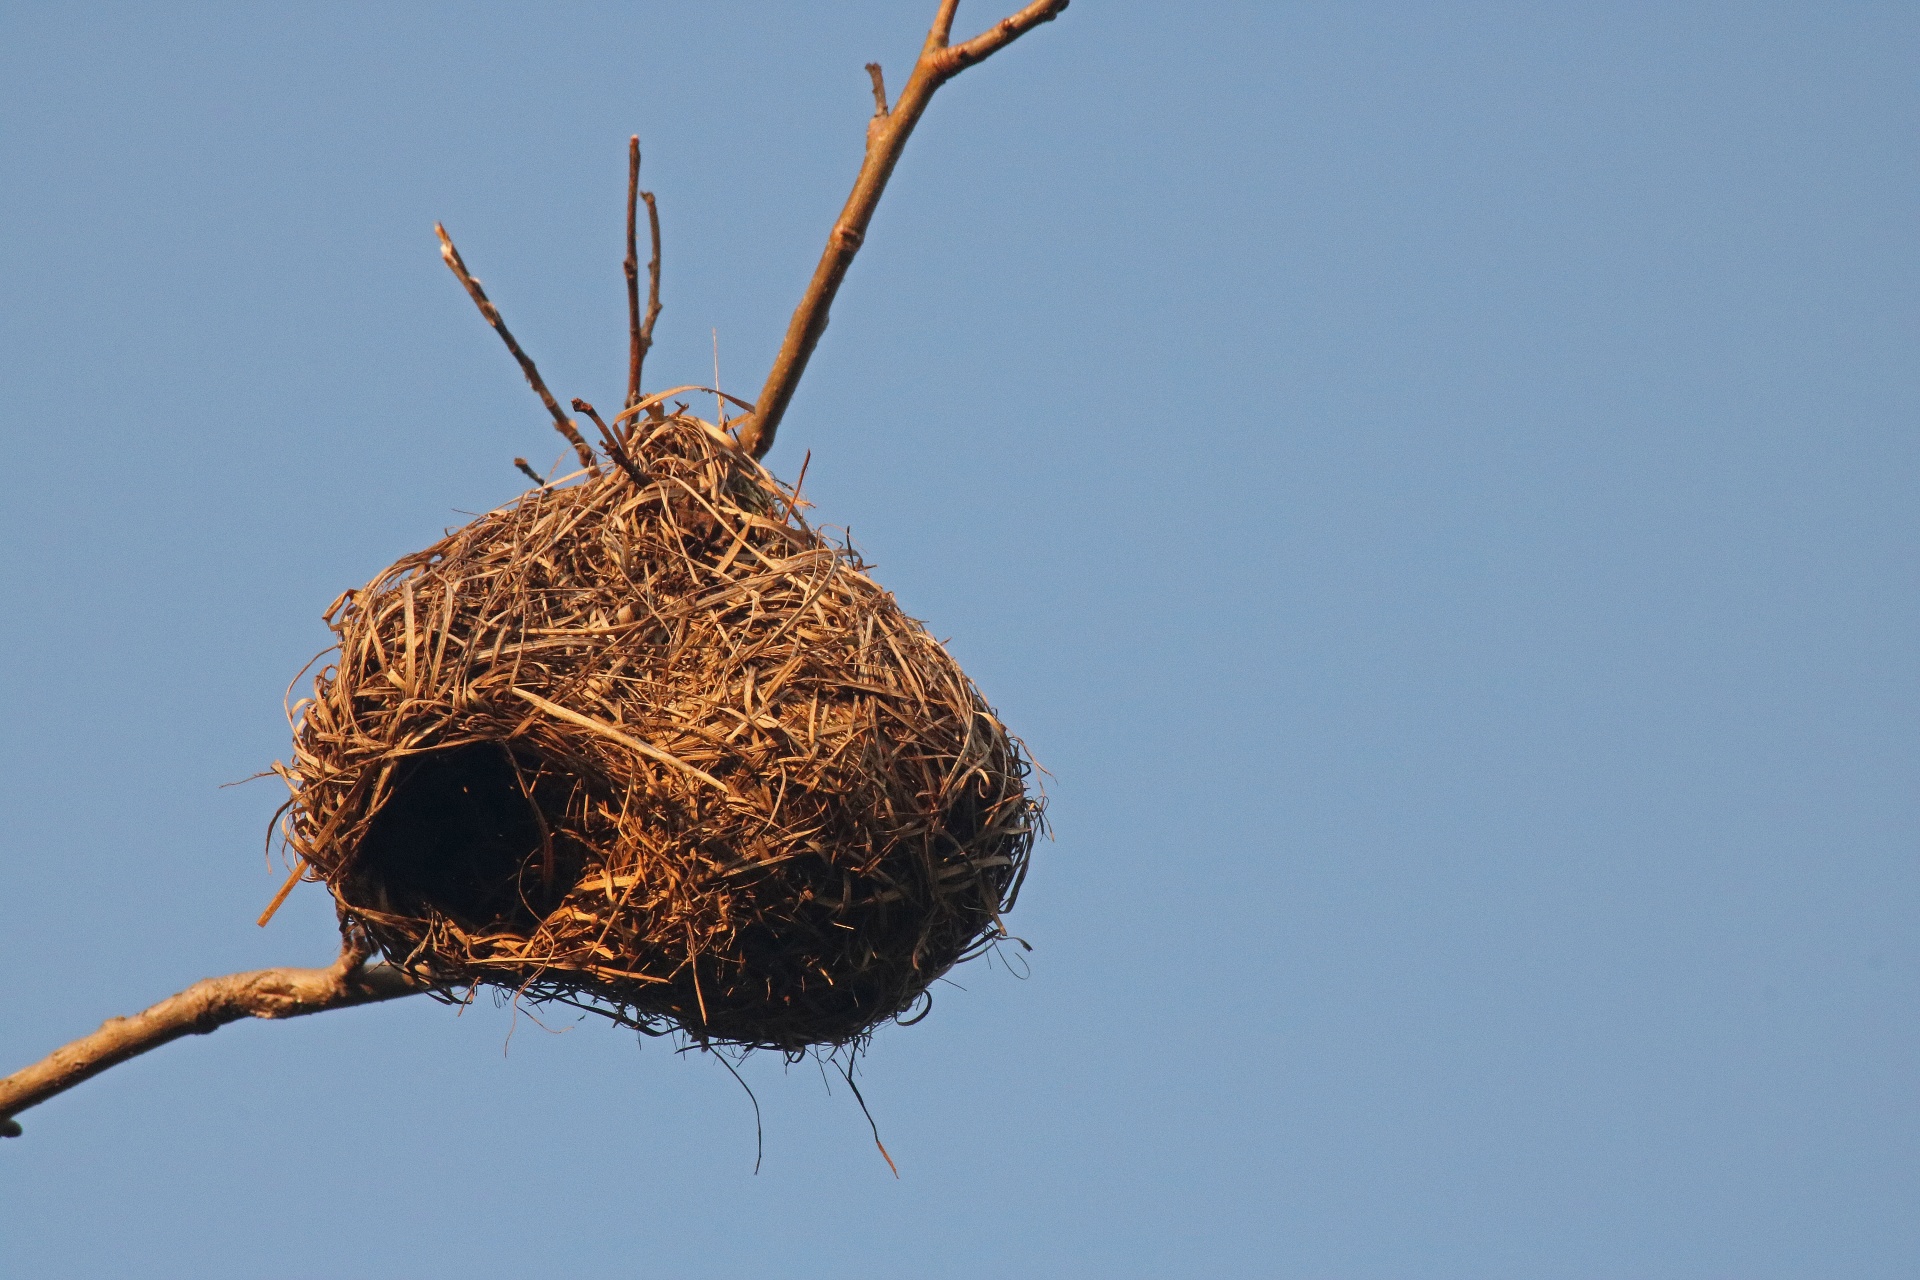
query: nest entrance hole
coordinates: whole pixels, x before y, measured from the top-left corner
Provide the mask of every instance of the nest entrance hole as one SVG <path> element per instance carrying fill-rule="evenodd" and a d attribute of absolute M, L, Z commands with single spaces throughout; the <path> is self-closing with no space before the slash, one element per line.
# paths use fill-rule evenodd
<path fill-rule="evenodd" d="M 387 801 L 370 822 L 358 850 L 353 877 L 376 903 L 414 916 L 435 909 L 464 926 L 530 933 L 578 881 L 584 863 L 578 846 L 553 826 L 568 787 L 550 767 L 518 758 L 505 743 L 483 741 L 426 752 L 401 765 Z"/>

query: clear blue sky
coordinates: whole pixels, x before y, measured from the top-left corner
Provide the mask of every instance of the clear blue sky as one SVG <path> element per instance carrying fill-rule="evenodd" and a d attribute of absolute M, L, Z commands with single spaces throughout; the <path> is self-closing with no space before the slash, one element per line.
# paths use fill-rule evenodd
<path fill-rule="evenodd" d="M 770 461 L 852 535 L 1051 769 L 1054 823 L 1012 925 L 1036 945 L 1027 979 L 975 964 L 920 1026 L 879 1034 L 861 1083 L 904 1179 L 892 1179 L 846 1089 L 767 1057 L 746 1064 L 767 1125 L 760 1176 L 748 1099 L 719 1065 L 590 1021 L 551 1036 L 503 1009 L 406 1002 L 180 1042 L 25 1115 L 26 1138 L 0 1145 L 0 1271 L 24 1276 L 693 1276 L 1908 1277 L 1920 1270 L 1920 812 L 1916 82 L 1920 19 L 1912 5 L 1076 4 L 1065 16 L 944 89 L 909 148 Z M 264 932 L 251 923 L 280 880 L 260 851 L 278 783 L 219 790 L 286 752 L 282 689 L 326 637 L 318 615 L 336 594 L 522 486 L 510 458 L 561 453 L 540 409 L 433 249 L 443 219 L 560 395 L 616 400 L 623 380 L 622 147 L 639 131 L 666 228 L 666 290 L 652 385 L 707 379 L 717 328 L 724 385 L 753 394 L 858 163 L 874 57 L 901 84 L 934 2 L 815 5 L 8 6 L 0 16 L 0 900 L 0 1071 L 208 974 L 332 956 L 330 904 L 308 886 Z M 959 26 L 976 31 L 1002 11 L 968 0 Z"/>

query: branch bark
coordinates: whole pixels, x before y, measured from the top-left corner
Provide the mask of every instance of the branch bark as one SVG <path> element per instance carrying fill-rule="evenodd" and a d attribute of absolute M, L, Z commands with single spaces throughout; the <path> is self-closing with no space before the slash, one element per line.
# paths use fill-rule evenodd
<path fill-rule="evenodd" d="M 98 1030 L 54 1051 L 42 1060 L 0 1080 L 0 1137 L 18 1137 L 22 1129 L 14 1117 L 110 1068 L 187 1035 L 205 1034 L 244 1018 L 283 1019 L 382 1001 L 422 992 L 428 988 L 388 964 L 368 966 L 366 943 L 350 938 L 337 961 L 328 968 L 274 968 L 203 980 L 131 1017 L 111 1017 Z"/>
<path fill-rule="evenodd" d="M 1037 0 L 973 39 L 954 46 L 948 43 L 959 0 L 943 0 L 909 79 L 895 104 L 889 109 L 877 65 L 869 63 L 877 109 L 869 124 L 865 157 L 854 187 L 830 234 L 823 255 L 796 311 L 750 419 L 740 427 L 740 445 L 756 459 L 765 456 L 813 351 L 827 326 L 830 306 L 862 242 L 880 198 L 910 134 L 938 88 L 962 70 L 981 61 L 1041 23 L 1051 21 L 1068 7 L 1068 0 Z"/>

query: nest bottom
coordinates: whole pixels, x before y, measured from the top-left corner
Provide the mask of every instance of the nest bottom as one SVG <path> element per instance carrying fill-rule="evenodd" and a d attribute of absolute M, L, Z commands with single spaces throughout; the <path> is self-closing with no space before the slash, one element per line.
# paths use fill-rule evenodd
<path fill-rule="evenodd" d="M 687 949 L 646 956 L 644 937 L 618 938 L 611 913 L 598 931 L 625 945 L 624 963 L 650 959 L 646 973 L 626 971 L 623 980 L 581 982 L 579 973 L 538 960 L 551 947 L 552 919 L 589 919 L 574 903 L 609 899 L 622 881 L 671 880 L 682 870 L 663 860 L 628 862 L 625 875 L 613 876 L 570 829 L 569 806 L 585 788 L 552 765 L 502 742 L 473 742 L 412 755 L 397 769 L 385 801 L 371 819 L 338 891 L 391 959 L 435 971 L 457 946 L 489 982 L 540 999 L 592 998 L 627 1011 L 621 1017 L 655 1033 L 680 1025 L 700 1039 L 787 1049 L 856 1039 L 880 1019 L 901 1013 L 921 998 L 929 982 L 997 933 L 993 899 L 981 900 L 961 885 L 960 903 L 945 901 L 937 870 L 930 878 L 883 893 L 856 895 L 853 877 L 825 856 L 735 891 L 729 928 Z M 953 849 L 978 835 L 982 814 L 963 804 L 951 816 Z M 934 869 L 932 862 L 898 846 L 884 851 L 880 861 Z"/>

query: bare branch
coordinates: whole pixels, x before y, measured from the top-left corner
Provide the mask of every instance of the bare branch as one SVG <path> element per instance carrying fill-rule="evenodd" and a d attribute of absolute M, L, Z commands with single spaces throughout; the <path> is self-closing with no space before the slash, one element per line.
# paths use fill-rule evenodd
<path fill-rule="evenodd" d="M 597 475 L 598 468 L 592 451 L 574 424 L 564 413 L 546 386 L 531 358 L 524 352 L 505 325 L 496 307 L 488 298 L 479 281 L 470 274 L 453 243 L 441 224 L 436 223 L 435 231 L 440 241 L 442 257 L 461 282 L 487 321 L 501 337 L 520 366 L 524 375 L 554 419 L 557 431 L 573 446 L 584 468 Z"/>
<path fill-rule="evenodd" d="M 925 50 L 930 51 L 945 48 L 949 41 L 952 26 L 957 12 L 958 0 L 941 0 L 936 16 L 930 30 Z"/>
<path fill-rule="evenodd" d="M 865 67 L 871 78 L 876 107 L 875 116 L 882 118 L 888 115 L 889 111 L 882 67 L 878 62 L 869 62 Z"/>
<path fill-rule="evenodd" d="M 22 1129 L 13 1117 L 114 1066 L 187 1035 L 205 1034 L 244 1018 L 282 1019 L 383 1001 L 428 989 L 389 964 L 366 966 L 367 944 L 356 936 L 347 939 L 337 962 L 328 968 L 275 968 L 203 980 L 131 1017 L 112 1017 L 96 1031 L 72 1042 L 34 1064 L 0 1080 L 0 1137 L 18 1137 Z"/>
<path fill-rule="evenodd" d="M 813 351 L 826 328 L 831 304 L 862 242 L 881 195 L 909 136 L 936 89 L 961 71 L 991 55 L 1037 25 L 1052 20 L 1068 7 L 1068 0 L 1036 0 L 985 33 L 956 47 L 947 44 L 958 0 L 943 0 L 908 82 L 891 108 L 885 107 L 883 86 L 876 67 L 870 67 L 879 109 L 869 123 L 866 154 L 854 187 L 830 234 L 818 266 L 796 311 L 757 402 L 758 410 L 741 428 L 740 445 L 756 459 L 765 456 Z"/>
<path fill-rule="evenodd" d="M 661 230 L 656 200 L 653 192 L 643 191 L 639 194 L 647 207 L 651 241 L 651 257 L 649 265 L 649 290 L 647 311 L 640 332 L 642 360 L 651 347 L 655 323 L 661 311 L 660 292 L 661 270 Z M 635 392 L 627 407 L 632 407 L 640 398 L 636 380 Z"/>
<path fill-rule="evenodd" d="M 641 163 L 640 143 L 637 134 L 630 137 L 626 215 L 626 255 L 623 266 L 626 283 L 629 314 L 630 344 L 629 377 L 625 404 L 629 406 L 638 400 L 641 372 L 645 351 L 642 340 L 640 319 L 636 227 L 638 180 Z"/>

